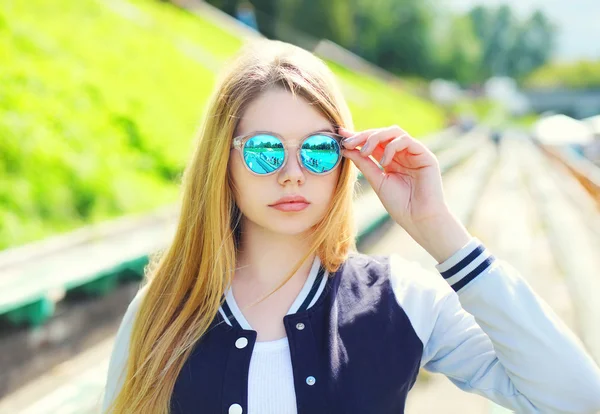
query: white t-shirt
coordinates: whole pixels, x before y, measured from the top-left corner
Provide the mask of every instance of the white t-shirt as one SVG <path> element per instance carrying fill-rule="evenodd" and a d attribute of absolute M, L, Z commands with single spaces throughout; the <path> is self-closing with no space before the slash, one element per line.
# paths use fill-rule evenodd
<path fill-rule="evenodd" d="M 248 414 L 296 414 L 297 410 L 290 350 L 287 337 L 278 340 L 256 342 L 253 349 L 249 368 L 248 389 Z M 317 276 L 321 261 L 316 257 L 310 270 L 309 275 L 302 289 L 286 314 L 295 314 L 305 300 L 311 289 Z M 238 307 L 231 288 L 226 293 L 226 301 L 233 315 L 243 329 L 253 330 Z M 324 289 L 327 281 L 328 272 L 325 272 L 316 294 L 310 303 L 309 308 L 315 303 Z M 219 310 L 227 323 L 230 323 L 221 307 Z"/>

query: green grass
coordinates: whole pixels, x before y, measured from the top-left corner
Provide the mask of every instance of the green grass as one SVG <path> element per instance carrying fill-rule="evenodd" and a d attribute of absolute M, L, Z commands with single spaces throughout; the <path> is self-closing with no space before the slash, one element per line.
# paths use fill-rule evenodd
<path fill-rule="evenodd" d="M 154 0 L 28 0 L 7 2 L 0 10 L 0 165 L 0 249 L 24 243 L 125 214 L 143 212 L 177 200 L 178 178 L 190 152 L 191 141 L 214 83 L 214 71 L 239 49 L 244 40 L 206 20 Z M 359 129 L 399 124 L 417 136 L 439 129 L 442 125 L 442 112 L 432 104 L 400 90 L 391 90 L 385 83 L 329 62 L 341 82 Z"/>
<path fill-rule="evenodd" d="M 193 58 L 181 52 L 171 37 L 163 35 L 169 28 L 180 30 L 176 17 L 192 43 L 207 38 L 208 24 L 199 24 L 193 35 L 192 17 L 154 2 L 136 1 L 144 7 L 137 10 L 144 23 L 135 23 L 96 0 L 46 2 L 42 0 L 24 2 L 11 2 L 0 11 L 0 54 L 4 63 L 0 69 L 0 166 L 0 248 L 29 241 L 88 223 L 127 213 L 143 211 L 176 200 L 177 189 L 174 182 L 184 164 L 190 141 L 214 82 L 213 72 Z M 231 39 L 215 29 L 229 52 L 235 47 Z"/>
<path fill-rule="evenodd" d="M 158 1 L 140 0 L 102 0 L 115 5 L 118 10 L 119 4 L 132 4 L 151 18 L 152 30 L 159 35 L 172 38 L 187 44 L 194 44 L 207 52 L 221 63 L 228 59 L 239 50 L 243 43 L 243 39 L 238 36 L 223 29 L 208 20 L 175 7 L 170 4 Z"/>

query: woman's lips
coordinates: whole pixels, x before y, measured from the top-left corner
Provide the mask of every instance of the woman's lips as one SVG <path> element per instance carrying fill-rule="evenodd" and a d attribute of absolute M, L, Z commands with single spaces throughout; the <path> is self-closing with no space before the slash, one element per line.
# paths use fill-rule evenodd
<path fill-rule="evenodd" d="M 271 207 L 281 211 L 300 211 L 308 207 L 309 203 L 299 202 L 289 202 L 285 203 L 282 203 L 274 205 L 271 206 Z"/>

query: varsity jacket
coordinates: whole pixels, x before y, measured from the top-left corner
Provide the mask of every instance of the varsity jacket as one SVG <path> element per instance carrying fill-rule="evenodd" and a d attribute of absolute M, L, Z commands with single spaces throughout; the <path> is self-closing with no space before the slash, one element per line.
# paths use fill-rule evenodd
<path fill-rule="evenodd" d="M 600 370 L 576 336 L 534 291 L 514 267 L 492 255 L 476 237 L 432 271 L 396 255 L 383 256 L 353 253 L 333 275 L 321 268 L 308 295 L 297 311 L 283 317 L 292 363 L 298 414 L 403 414 L 407 395 L 415 382 L 420 368 L 445 374 L 459 389 L 481 395 L 519 413 L 600 413 Z M 171 399 L 171 413 L 247 414 L 248 370 L 257 332 L 240 326 L 226 300 L 205 335 L 197 343 L 178 376 Z M 133 319 L 145 292 L 142 288 L 130 304 L 119 329 L 110 363 L 104 402 L 105 409 L 122 385 Z"/>

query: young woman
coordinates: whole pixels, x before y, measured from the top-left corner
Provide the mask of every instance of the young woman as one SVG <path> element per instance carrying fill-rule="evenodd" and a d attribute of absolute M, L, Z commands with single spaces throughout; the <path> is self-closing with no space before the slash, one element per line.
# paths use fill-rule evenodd
<path fill-rule="evenodd" d="M 450 212 L 444 198 L 438 161 L 428 149 L 397 126 L 354 132 L 350 113 L 328 67 L 312 54 L 290 45 L 273 41 L 263 41 L 245 48 L 219 81 L 183 178 L 181 212 L 176 233 L 168 249 L 147 272 L 147 282 L 132 301 L 120 326 L 110 363 L 103 410 L 116 413 L 303 414 L 401 413 L 420 368 L 444 373 L 461 389 L 479 394 L 516 411 L 530 413 L 590 413 L 600 410 L 600 371 L 571 332 L 510 265 L 495 258 Z M 435 273 L 397 256 L 369 256 L 356 252 L 353 208 L 353 193 L 358 169 L 362 171 L 392 218 L 439 262 Z"/>

